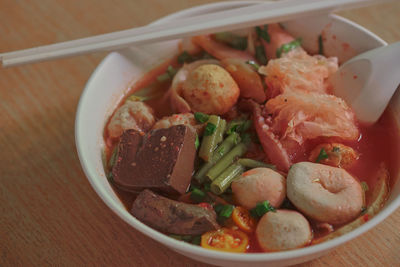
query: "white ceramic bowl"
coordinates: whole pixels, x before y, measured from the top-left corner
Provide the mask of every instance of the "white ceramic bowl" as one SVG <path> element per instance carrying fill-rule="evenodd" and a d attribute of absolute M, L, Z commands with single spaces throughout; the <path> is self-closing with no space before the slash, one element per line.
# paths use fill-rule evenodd
<path fill-rule="evenodd" d="M 104 59 L 91 76 L 82 94 L 77 111 L 75 135 L 78 154 L 84 171 L 92 186 L 105 203 L 123 220 L 139 231 L 178 252 L 191 258 L 211 264 L 227 266 L 283 266 L 307 261 L 317 257 L 369 230 L 383 220 L 400 205 L 400 183 L 396 183 L 386 204 L 379 214 L 360 227 L 345 235 L 330 241 L 316 245 L 291 251 L 273 253 L 235 254 L 208 250 L 175 240 L 145 225 L 129 214 L 111 187 L 107 180 L 103 169 L 101 152 L 104 146 L 103 129 L 107 119 L 131 84 L 153 66 L 177 51 L 177 40 L 158 44 L 148 45 L 143 48 L 131 48 L 111 53 Z M 307 49 L 317 51 L 317 38 L 323 28 L 328 29 L 328 39 L 324 50 L 330 55 L 337 55 L 341 60 L 348 59 L 351 55 L 384 45 L 384 41 L 372 33 L 352 22 L 337 16 L 330 15 L 284 22 L 286 28 L 292 35 L 303 37 L 303 44 Z M 201 6 L 182 11 L 166 17 L 156 22 L 160 24 L 164 21 L 248 5 L 253 2 L 239 2 L 235 1 Z M 397 121 L 400 122 L 400 94 L 396 94 L 391 103 L 391 108 L 395 111 Z M 343 42 L 348 43 L 353 50 L 344 48 Z"/>

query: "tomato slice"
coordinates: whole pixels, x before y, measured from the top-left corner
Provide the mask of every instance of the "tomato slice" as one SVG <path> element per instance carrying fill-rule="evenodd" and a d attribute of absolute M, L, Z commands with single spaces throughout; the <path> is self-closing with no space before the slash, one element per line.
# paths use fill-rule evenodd
<path fill-rule="evenodd" d="M 249 211 L 243 207 L 239 206 L 236 206 L 232 213 L 232 218 L 235 224 L 243 231 L 247 233 L 251 233 L 254 232 L 257 223 L 255 219 L 251 216 Z"/>
<path fill-rule="evenodd" d="M 249 244 L 249 240 L 248 235 L 241 231 L 225 228 L 221 228 L 221 229 L 204 233 L 201 237 L 201 246 L 204 248 L 223 251 L 230 252 L 234 252 L 241 253 L 245 252 Z"/>

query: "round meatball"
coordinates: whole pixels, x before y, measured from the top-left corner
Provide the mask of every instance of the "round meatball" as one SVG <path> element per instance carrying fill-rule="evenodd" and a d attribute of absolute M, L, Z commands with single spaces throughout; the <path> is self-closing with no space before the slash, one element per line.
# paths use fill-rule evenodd
<path fill-rule="evenodd" d="M 287 176 L 287 197 L 302 213 L 315 220 L 335 225 L 338 225 L 352 221 L 360 215 L 362 208 L 365 204 L 365 199 L 364 192 L 359 181 L 344 169 L 311 162 L 300 162 L 292 165 Z"/>
<path fill-rule="evenodd" d="M 242 174 L 239 178 L 232 182 L 231 186 L 236 202 L 240 205 L 248 209 L 254 208 L 258 202 L 262 202 L 268 200 L 271 205 L 276 208 L 281 205 L 286 196 L 286 182 L 284 176 L 274 170 L 267 168 L 254 168 Z"/>
<path fill-rule="evenodd" d="M 166 128 L 168 128 L 175 125 L 185 125 L 192 129 L 194 131 L 200 136 L 201 136 L 204 129 L 205 125 L 197 122 L 193 114 L 191 113 L 184 113 L 182 114 L 174 114 L 170 116 L 166 117 L 164 117 L 158 121 L 154 124 L 153 129 Z"/>
<path fill-rule="evenodd" d="M 134 129 L 141 132 L 146 132 L 151 129 L 151 128 L 155 122 L 154 112 L 153 109 L 144 103 L 139 101 L 132 101 L 128 100 L 120 107 L 116 111 L 112 117 L 109 124 L 107 128 L 110 138 L 116 138 L 120 137 L 125 130 L 130 129 Z"/>
<path fill-rule="evenodd" d="M 264 215 L 259 222 L 256 229 L 256 236 L 260 246 L 265 252 L 275 251 L 288 250 L 306 246 L 312 239 L 312 232 L 308 221 L 301 213 L 289 210 L 278 210 L 275 212 L 269 212 Z"/>
<path fill-rule="evenodd" d="M 240 93 L 238 85 L 236 83 L 228 72 L 220 66 L 212 64 L 206 64 L 198 67 L 191 71 L 182 86 L 182 96 L 189 105 L 193 112 L 201 112 L 209 114 L 214 114 L 221 115 L 229 111 L 234 106 L 238 99 Z"/>

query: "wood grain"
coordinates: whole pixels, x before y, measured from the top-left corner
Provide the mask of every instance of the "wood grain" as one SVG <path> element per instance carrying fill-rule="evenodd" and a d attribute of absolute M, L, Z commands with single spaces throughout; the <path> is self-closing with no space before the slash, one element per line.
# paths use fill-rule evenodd
<path fill-rule="evenodd" d="M 82 171 L 77 156 L 74 140 L 74 126 L 75 112 L 81 91 L 94 69 L 106 53 L 90 55 L 5 69 L 0 69 L 0 260 L 0 266 L 80 266 L 85 265 L 108 266 L 208 266 L 175 253 L 131 228 L 109 210 L 91 188 Z M 0 5 L 0 52 L 4 52 L 119 30 L 146 24 L 167 14 L 189 7 L 215 1 L 194 0 L 186 1 L 142 0 L 97 0 L 77 1 L 47 0 L 25 1 L 1 0 Z M 398 266 L 400 262 L 400 209 L 368 233 L 344 245 L 325 256 L 300 266 Z M 342 12 L 340 14 L 370 29 L 389 42 L 400 41 L 400 2 L 393 2 L 372 7 Z"/>

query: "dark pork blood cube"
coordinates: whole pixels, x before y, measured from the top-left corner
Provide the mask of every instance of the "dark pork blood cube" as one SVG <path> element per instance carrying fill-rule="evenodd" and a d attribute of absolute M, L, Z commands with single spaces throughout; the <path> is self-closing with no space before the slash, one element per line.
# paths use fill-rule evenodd
<path fill-rule="evenodd" d="M 115 185 L 123 190 L 133 192 L 139 192 L 146 188 L 173 194 L 181 194 L 185 193 L 190 183 L 193 170 L 196 151 L 195 146 L 195 141 L 196 135 L 191 129 L 183 125 L 179 125 L 164 129 L 158 129 L 150 132 L 143 136 L 136 130 L 126 130 L 121 137 L 118 149 L 118 157 L 112 171 Z"/>
<path fill-rule="evenodd" d="M 216 220 L 216 214 L 214 210 L 201 207 L 197 205 L 188 204 L 169 199 L 159 195 L 149 190 L 143 190 L 138 196 L 134 202 L 131 209 L 131 214 L 142 222 L 151 227 L 165 233 L 184 235 L 199 235 L 205 232 L 220 228 Z"/>

